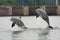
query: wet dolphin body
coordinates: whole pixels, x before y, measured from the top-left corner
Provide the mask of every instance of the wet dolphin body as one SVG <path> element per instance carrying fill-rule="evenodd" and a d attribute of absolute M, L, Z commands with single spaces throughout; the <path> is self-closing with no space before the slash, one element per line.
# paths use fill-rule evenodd
<path fill-rule="evenodd" d="M 26 27 L 25 27 L 24 22 L 23 24 L 22 20 L 15 18 L 11 18 L 12 23 L 13 22 L 11 27 L 14 27 L 15 25 L 15 24 L 19 27 L 24 28 L 28 28 Z"/>
<path fill-rule="evenodd" d="M 50 26 L 49 19 L 46 11 L 42 9 L 36 9 L 37 16 L 36 17 L 36 18 L 40 16 L 40 17 L 48 23 L 48 28 L 49 28 L 53 29 L 54 28 Z"/>

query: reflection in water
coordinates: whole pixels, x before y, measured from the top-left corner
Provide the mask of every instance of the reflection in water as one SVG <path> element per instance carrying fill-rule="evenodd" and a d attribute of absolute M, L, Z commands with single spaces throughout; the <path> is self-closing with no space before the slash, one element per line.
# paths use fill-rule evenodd
<path fill-rule="evenodd" d="M 38 30 L 32 29 L 28 29 L 24 31 L 12 31 L 12 40 L 47 40 L 47 36 L 49 35 L 49 30 L 42 30 L 36 29 Z"/>
<path fill-rule="evenodd" d="M 13 35 L 21 33 L 23 31 L 13 31 L 12 34 Z"/>
<path fill-rule="evenodd" d="M 12 40 L 19 40 L 20 34 L 21 33 L 23 32 L 21 31 L 12 31 Z"/>
<path fill-rule="evenodd" d="M 41 34 L 41 31 L 38 36 L 39 36 L 39 40 L 48 40 L 49 30 L 43 30 Z"/>

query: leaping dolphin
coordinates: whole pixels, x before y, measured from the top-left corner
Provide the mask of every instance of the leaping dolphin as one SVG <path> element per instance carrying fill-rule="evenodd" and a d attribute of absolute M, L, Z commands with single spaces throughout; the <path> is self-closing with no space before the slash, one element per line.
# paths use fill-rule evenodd
<path fill-rule="evenodd" d="M 15 24 L 19 27 L 24 28 L 28 28 L 26 27 L 25 26 L 21 19 L 13 18 L 9 19 L 13 22 L 11 26 L 12 27 L 16 26 L 15 25 Z"/>
<path fill-rule="evenodd" d="M 36 17 L 36 18 L 40 16 L 40 17 L 48 23 L 48 28 L 49 28 L 53 29 L 52 25 L 51 27 L 50 25 L 48 16 L 46 11 L 42 9 L 36 9 L 37 16 Z"/>

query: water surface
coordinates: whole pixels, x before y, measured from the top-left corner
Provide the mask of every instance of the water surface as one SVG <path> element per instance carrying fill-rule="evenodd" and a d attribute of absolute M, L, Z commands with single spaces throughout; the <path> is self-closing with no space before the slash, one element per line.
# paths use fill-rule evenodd
<path fill-rule="evenodd" d="M 17 26 L 16 24 L 14 28 L 11 28 L 12 21 L 11 23 L 10 18 L 12 17 L 0 17 L 0 40 L 60 40 L 60 16 L 49 16 L 49 18 L 51 26 L 52 26 L 57 29 L 53 29 L 51 30 L 47 29 L 47 23 L 41 18 L 40 17 L 36 19 L 36 16 L 22 16 L 22 19 L 21 19 L 24 23 L 26 26 L 27 27 L 29 28 L 24 30 L 22 29 L 17 27 Z M 18 18 L 18 17 L 17 16 L 17 18 Z"/>

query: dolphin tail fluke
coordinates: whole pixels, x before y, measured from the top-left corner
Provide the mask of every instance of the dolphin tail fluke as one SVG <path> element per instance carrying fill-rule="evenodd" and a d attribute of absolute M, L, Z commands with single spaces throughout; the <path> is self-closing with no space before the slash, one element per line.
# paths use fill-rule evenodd
<path fill-rule="evenodd" d="M 53 29 L 53 27 L 51 26 L 47 27 Z"/>

